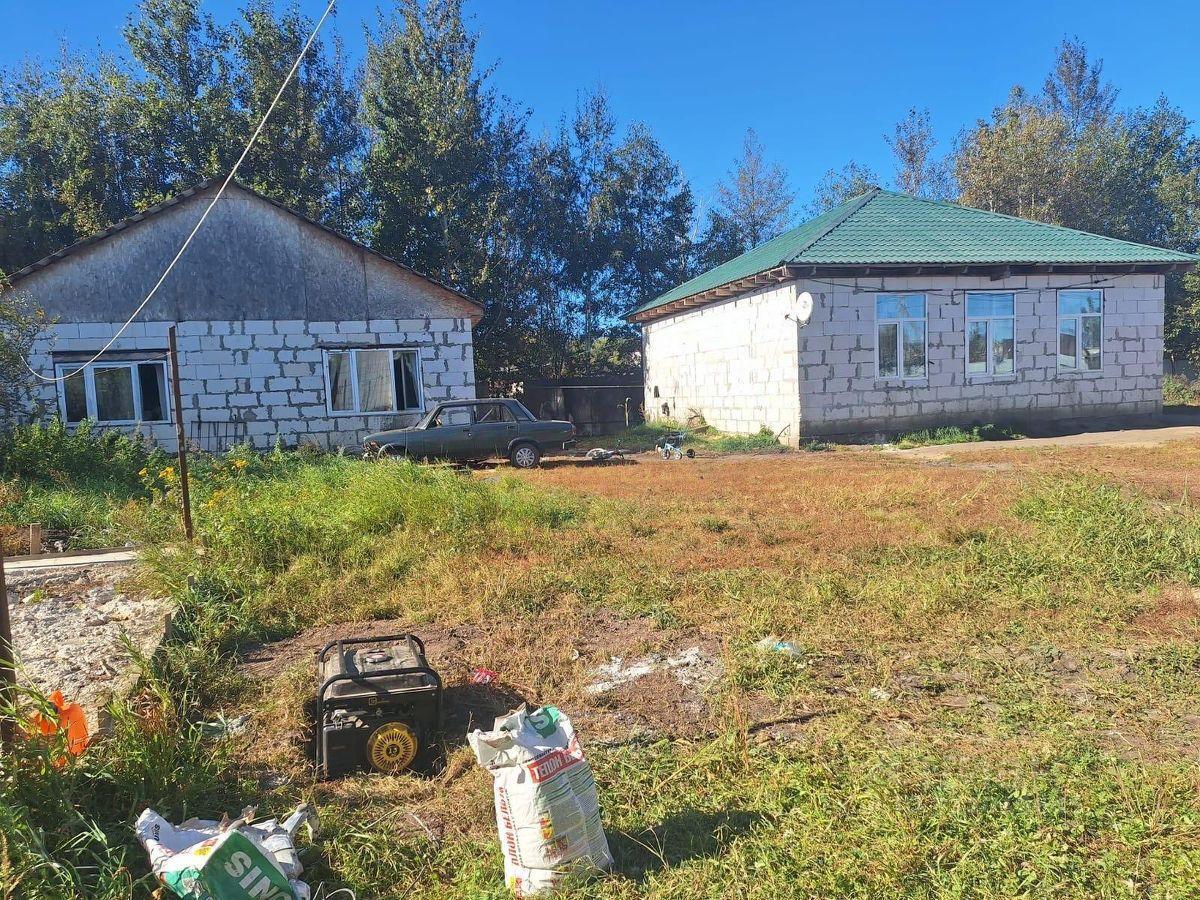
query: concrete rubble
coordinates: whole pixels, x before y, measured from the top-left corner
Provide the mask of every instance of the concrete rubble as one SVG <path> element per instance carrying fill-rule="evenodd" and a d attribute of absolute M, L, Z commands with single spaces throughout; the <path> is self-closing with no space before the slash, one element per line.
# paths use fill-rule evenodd
<path fill-rule="evenodd" d="M 167 634 L 172 604 L 164 598 L 144 598 L 122 593 L 117 584 L 131 571 L 127 565 L 99 565 L 68 568 L 24 569 L 6 574 L 19 682 L 47 693 L 60 689 L 67 700 L 81 704 L 87 715 L 89 730 L 96 731 L 100 711 L 112 696 L 119 696 L 132 688 L 138 677 L 130 647 L 150 656 Z"/>
<path fill-rule="evenodd" d="M 601 694 L 620 686 L 636 681 L 656 671 L 669 671 L 683 686 L 703 689 L 721 677 L 723 669 L 721 661 L 695 645 L 669 656 L 658 653 L 653 653 L 629 662 L 620 657 L 612 657 L 608 663 L 596 667 L 594 673 L 598 678 L 587 686 L 588 693 Z"/>

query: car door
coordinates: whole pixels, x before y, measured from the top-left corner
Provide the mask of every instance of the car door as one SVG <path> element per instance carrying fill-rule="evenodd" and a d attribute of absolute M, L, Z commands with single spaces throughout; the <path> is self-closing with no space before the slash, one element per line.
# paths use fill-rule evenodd
<path fill-rule="evenodd" d="M 474 428 L 472 420 L 472 408 L 468 405 L 448 406 L 442 409 L 432 424 L 436 427 L 437 456 L 448 459 L 466 459 L 473 458 L 474 448 Z"/>
<path fill-rule="evenodd" d="M 517 423 L 511 411 L 504 403 L 478 403 L 473 408 L 472 444 L 478 448 L 481 456 L 502 456 L 507 455 L 509 443 L 517 436 Z"/>

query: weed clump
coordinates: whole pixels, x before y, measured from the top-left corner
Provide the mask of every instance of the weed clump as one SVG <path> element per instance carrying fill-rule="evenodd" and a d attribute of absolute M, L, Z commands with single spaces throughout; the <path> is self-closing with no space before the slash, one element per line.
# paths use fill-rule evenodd
<path fill-rule="evenodd" d="M 1200 405 L 1200 381 L 1190 380 L 1180 375 L 1169 375 L 1164 378 L 1162 390 L 1163 394 L 1163 404 L 1167 406 L 1193 406 Z"/>
<path fill-rule="evenodd" d="M 987 441 L 999 441 L 1019 439 L 1024 436 L 1009 427 L 990 424 L 983 424 L 964 428 L 956 426 L 950 426 L 921 430 L 903 434 L 896 439 L 895 444 L 901 449 L 909 449 L 925 446 Z"/>

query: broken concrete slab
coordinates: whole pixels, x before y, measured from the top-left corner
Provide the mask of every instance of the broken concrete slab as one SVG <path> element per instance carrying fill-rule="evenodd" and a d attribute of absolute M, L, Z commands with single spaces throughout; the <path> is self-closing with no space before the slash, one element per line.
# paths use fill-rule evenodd
<path fill-rule="evenodd" d="M 138 680 L 133 651 L 149 657 L 167 635 L 173 604 L 165 598 L 149 598 L 123 592 L 117 585 L 130 571 L 128 564 L 106 564 L 21 570 L 6 573 L 18 682 L 44 692 L 60 690 L 68 701 L 79 703 L 85 710 L 90 732 L 99 729 L 101 713 L 111 697 L 126 694 Z"/>

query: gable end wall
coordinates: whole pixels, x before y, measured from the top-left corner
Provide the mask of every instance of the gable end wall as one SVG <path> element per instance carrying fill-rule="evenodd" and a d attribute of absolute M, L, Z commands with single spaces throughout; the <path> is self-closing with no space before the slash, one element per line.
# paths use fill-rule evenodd
<path fill-rule="evenodd" d="M 730 300 L 644 324 L 643 329 L 645 380 L 645 410 L 648 421 L 674 420 L 683 422 L 696 415 L 720 431 L 752 434 L 764 427 L 792 442 L 799 429 L 799 405 L 797 323 L 784 318 L 792 309 L 795 288 L 790 284 L 763 288 Z"/>

